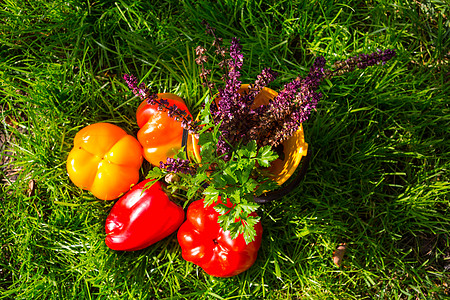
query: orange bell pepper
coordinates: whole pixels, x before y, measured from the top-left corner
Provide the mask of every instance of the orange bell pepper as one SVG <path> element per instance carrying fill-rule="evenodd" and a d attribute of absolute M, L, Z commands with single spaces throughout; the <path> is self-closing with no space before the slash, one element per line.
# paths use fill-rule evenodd
<path fill-rule="evenodd" d="M 83 128 L 76 135 L 74 139 L 74 147 L 70 152 L 67 161 L 67 170 L 70 178 L 75 185 L 83 189 L 88 190 L 99 199 L 110 200 L 117 198 L 122 194 L 128 191 L 130 187 L 138 182 L 139 178 L 139 170 L 143 161 L 142 148 L 138 141 L 132 136 L 127 134 L 124 130 L 115 125 L 107 123 L 96 123 Z"/>
<path fill-rule="evenodd" d="M 168 116 L 167 111 L 158 109 L 158 104 L 149 105 L 145 99 L 139 106 L 136 113 L 137 124 L 140 128 L 137 137 L 144 149 L 144 158 L 154 166 L 159 166 L 161 161 L 166 162 L 167 157 L 173 157 L 181 147 L 183 130 L 181 123 Z M 183 100 L 175 94 L 167 93 L 159 93 L 157 99 L 163 99 L 167 100 L 170 106 L 175 105 L 180 109 L 183 110 L 190 116 L 188 109 Z"/>

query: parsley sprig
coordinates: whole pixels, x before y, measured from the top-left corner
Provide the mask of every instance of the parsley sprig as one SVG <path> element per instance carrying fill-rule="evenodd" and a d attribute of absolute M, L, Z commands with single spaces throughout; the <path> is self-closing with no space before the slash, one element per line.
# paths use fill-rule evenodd
<path fill-rule="evenodd" d="M 241 233 L 248 244 L 254 240 L 256 233 L 254 227 L 260 219 L 254 213 L 259 208 L 259 204 L 253 201 L 255 196 L 259 196 L 266 191 L 275 189 L 279 187 L 270 177 L 268 172 L 264 168 L 268 167 L 278 156 L 269 145 L 262 147 L 258 149 L 256 141 L 252 140 L 245 145 L 240 145 L 232 151 L 228 160 L 223 160 L 216 150 L 216 141 L 220 133 L 219 124 L 206 123 L 199 133 L 199 144 L 201 148 L 201 162 L 191 162 L 188 158 L 184 148 L 178 152 L 174 159 L 179 159 L 197 171 L 193 174 L 188 172 L 171 172 L 164 168 L 155 167 L 148 173 L 147 178 L 157 179 L 166 178 L 168 182 L 167 188 L 173 194 L 182 192 L 188 203 L 192 200 L 203 198 L 205 207 L 215 204 L 221 199 L 228 199 L 228 203 L 232 204 L 231 208 L 227 205 L 220 203 L 214 206 L 215 210 L 220 214 L 218 221 L 223 230 L 230 231 L 230 236 L 234 239 Z M 201 114 L 209 113 L 205 108 Z"/>

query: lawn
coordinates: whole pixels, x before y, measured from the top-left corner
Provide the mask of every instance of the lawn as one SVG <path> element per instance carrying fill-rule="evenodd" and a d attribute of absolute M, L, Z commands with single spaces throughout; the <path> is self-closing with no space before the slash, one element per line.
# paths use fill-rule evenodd
<path fill-rule="evenodd" d="M 262 1 L 186 1 L 89 0 L 47 1 L 3 0 L 0 4 L 0 106 L 1 120 L 0 143 L 0 299 L 450 299 L 450 67 L 450 6 L 448 0 Z M 140 100 L 129 91 L 122 77 L 126 73 L 134 73 L 159 92 L 172 92 L 183 98 L 195 116 L 205 96 L 205 90 L 199 87 L 199 70 L 194 61 L 196 45 L 211 45 L 201 20 L 207 20 L 227 43 L 235 36 L 239 38 L 245 55 L 241 80 L 252 82 L 263 67 L 271 67 L 281 75 L 270 87 L 277 90 L 299 75 L 305 76 L 315 57 L 324 56 L 328 66 L 360 53 L 369 53 L 379 49 L 395 49 L 398 55 L 385 65 L 358 71 L 323 82 L 320 89 L 324 96 L 303 127 L 312 155 L 306 177 L 290 195 L 261 206 L 259 212 L 264 230 L 261 247 L 256 262 L 248 271 L 231 278 L 210 277 L 194 264 L 184 261 L 175 234 L 145 249 L 134 252 L 115 252 L 105 245 L 105 220 L 115 201 L 102 201 L 75 186 L 67 176 L 66 161 L 76 133 L 87 125 L 99 122 L 115 123 L 134 136 L 138 132 L 135 115 Z M 333 262 L 333 252 L 344 242 L 347 247 L 339 267 Z M 143 163 L 140 176 L 144 179 L 150 165 Z"/>

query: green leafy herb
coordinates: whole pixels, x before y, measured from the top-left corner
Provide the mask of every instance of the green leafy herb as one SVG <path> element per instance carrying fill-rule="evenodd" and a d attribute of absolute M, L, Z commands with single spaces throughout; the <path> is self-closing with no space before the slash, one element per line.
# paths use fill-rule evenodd
<path fill-rule="evenodd" d="M 203 128 L 199 138 L 199 144 L 201 148 L 201 163 L 197 164 L 190 162 L 191 166 L 196 168 L 195 174 L 177 173 L 177 180 L 169 181 L 167 188 L 172 191 L 176 190 L 184 192 L 188 201 L 195 199 L 203 198 L 205 207 L 217 203 L 219 199 L 228 199 L 232 204 L 231 208 L 223 204 L 216 205 L 215 209 L 220 215 L 218 222 L 224 230 L 229 230 L 232 238 L 236 237 L 242 233 L 247 244 L 254 240 L 256 232 L 253 228 L 260 218 L 250 215 L 260 207 L 253 201 L 254 197 L 261 195 L 264 191 L 271 190 L 279 186 L 260 168 L 268 167 L 272 161 L 278 158 L 277 154 L 271 150 L 271 146 L 266 146 L 259 149 L 255 141 L 251 141 L 245 145 L 240 145 L 232 152 L 229 160 L 225 161 L 216 151 L 215 142 L 220 133 L 217 129 L 219 125 L 213 125 L 207 128 Z M 148 174 L 147 178 L 162 179 L 174 173 L 166 169 L 154 167 Z M 186 159 L 185 149 L 181 149 L 174 159 Z"/>

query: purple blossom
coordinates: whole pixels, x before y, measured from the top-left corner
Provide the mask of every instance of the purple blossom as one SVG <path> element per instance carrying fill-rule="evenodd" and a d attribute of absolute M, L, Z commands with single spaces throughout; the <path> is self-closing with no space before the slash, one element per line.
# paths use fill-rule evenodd
<path fill-rule="evenodd" d="M 270 68 L 264 68 L 258 76 L 257 74 L 257 79 L 254 84 L 254 87 L 258 89 L 260 89 L 267 86 L 270 83 L 275 80 L 278 75 L 278 73 L 274 71 Z"/>
<path fill-rule="evenodd" d="M 316 58 L 306 77 L 298 77 L 286 84 L 276 97 L 270 100 L 268 104 L 256 108 L 252 108 L 254 100 L 260 91 L 277 77 L 277 73 L 269 68 L 264 68 L 246 93 L 239 93 L 242 84 L 240 80 L 244 57 L 242 53 L 242 48 L 237 38 L 232 38 L 229 50 L 222 46 L 222 39 L 215 36 L 215 30 L 205 22 L 207 33 L 214 36 L 213 46 L 217 55 L 221 56 L 220 67 L 226 69 L 222 78 L 224 85 L 218 89 L 218 101 L 210 107 L 213 120 L 218 125 L 220 133 L 217 142 L 217 154 L 225 160 L 230 159 L 231 150 L 241 143 L 245 144 L 251 140 L 255 140 L 259 146 L 270 145 L 275 147 L 291 136 L 309 117 L 311 113 L 316 107 L 322 96 L 319 90 L 320 85 L 324 78 L 329 78 L 352 71 L 357 68 L 361 69 L 380 64 L 384 64 L 396 55 L 394 50 L 388 49 L 383 51 L 379 50 L 370 54 L 360 54 L 343 61 L 336 62 L 332 71 L 325 68 L 326 62 L 325 58 L 320 56 Z M 160 109 L 165 109 L 170 116 L 181 121 L 183 128 L 188 128 L 190 133 L 194 133 L 198 127 L 191 117 L 174 105 L 170 107 L 166 100 L 157 98 L 143 84 L 139 84 L 134 76 L 125 75 L 124 79 L 135 94 L 151 103 L 157 103 Z M 198 46 L 196 50 L 196 63 L 201 65 L 200 77 L 204 86 L 209 88 L 212 95 L 215 84 L 210 81 L 209 77 L 212 71 L 205 68 L 208 58 L 205 48 Z M 190 168 L 187 160 L 173 159 L 168 159 L 166 164 L 161 162 L 161 167 L 171 172 L 177 172 L 190 173 L 194 171 Z"/>
<path fill-rule="evenodd" d="M 223 104 L 224 111 L 228 111 L 229 109 L 227 102 L 234 104 L 238 101 L 239 97 L 238 91 L 242 83 L 239 79 L 241 75 L 239 70 L 242 66 L 243 62 L 243 55 L 241 52 L 242 47 L 239 45 L 239 41 L 237 38 L 233 38 L 231 42 L 230 51 L 230 56 L 233 58 L 228 61 L 228 72 L 224 89 L 219 89 L 219 94 L 220 98 L 219 107 Z"/>
<path fill-rule="evenodd" d="M 359 54 L 356 65 L 360 69 L 364 69 L 370 66 L 373 66 L 381 63 L 383 65 L 389 60 L 396 55 L 395 51 L 388 49 L 382 52 L 379 48 L 377 51 L 368 55 L 366 54 Z"/>
<path fill-rule="evenodd" d="M 334 63 L 334 69 L 332 72 L 328 72 L 327 77 L 339 76 L 352 71 L 356 68 L 363 69 L 372 66 L 379 65 L 379 64 L 383 65 L 389 60 L 396 56 L 396 51 L 392 49 L 387 49 L 383 51 L 379 49 L 377 51 L 370 54 L 359 54 L 355 56 L 351 57 L 344 61 L 338 61 Z"/>
<path fill-rule="evenodd" d="M 230 51 L 230 55 L 234 60 L 234 62 L 231 61 L 229 64 L 230 69 L 231 68 L 235 67 L 240 69 L 242 67 L 243 63 L 243 59 L 244 57 L 242 53 L 241 52 L 242 48 L 240 44 L 239 43 L 239 39 L 235 37 L 233 37 L 231 41 Z"/>
<path fill-rule="evenodd" d="M 173 159 L 175 158 L 167 158 L 166 163 L 165 163 L 161 161 L 160 164 L 160 168 L 163 169 L 167 170 L 168 172 L 179 173 L 194 175 L 195 175 L 196 169 L 190 165 L 190 161 L 179 158 Z"/>
<path fill-rule="evenodd" d="M 249 131 L 250 138 L 255 139 L 259 145 L 268 145 L 276 146 L 292 135 L 299 127 L 301 123 L 307 120 L 311 112 L 316 106 L 322 95 L 317 90 L 322 80 L 326 73 L 324 69 L 326 61 L 323 57 L 318 57 L 310 69 L 310 73 L 303 79 L 299 77 L 285 85 L 283 90 L 267 105 L 259 107 L 255 111 L 262 126 L 256 127 Z"/>
<path fill-rule="evenodd" d="M 241 96 L 241 101 L 245 103 L 251 107 L 257 94 L 265 87 L 270 83 L 274 81 L 278 75 L 277 72 L 274 71 L 270 68 L 264 68 L 258 76 L 257 74 L 257 78 L 254 83 L 250 85 L 249 90 L 246 94 L 242 95 Z M 250 115 L 251 114 L 255 111 L 249 111 Z"/>
<path fill-rule="evenodd" d="M 128 86 L 133 92 L 134 94 L 144 100 L 147 98 L 151 98 L 152 100 L 157 97 L 155 93 L 155 95 L 151 95 L 150 91 L 143 83 L 139 84 L 138 80 L 134 75 L 124 74 L 124 76 L 123 77 Z"/>
<path fill-rule="evenodd" d="M 175 105 L 170 105 L 168 99 L 158 99 L 157 93 L 152 93 L 143 83 L 139 84 L 138 79 L 134 75 L 124 74 L 123 77 L 128 86 L 133 92 L 137 96 L 141 98 L 142 100 L 146 100 L 149 105 L 158 105 L 158 110 L 163 111 L 167 111 L 168 115 L 178 121 L 181 121 L 181 126 L 189 131 L 189 133 L 195 133 L 198 129 L 198 125 L 192 121 L 192 119 L 187 112 L 179 108 Z"/>

